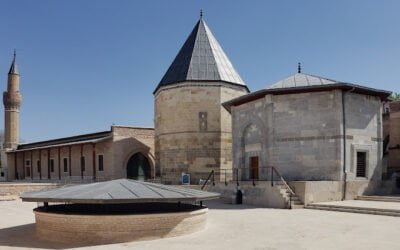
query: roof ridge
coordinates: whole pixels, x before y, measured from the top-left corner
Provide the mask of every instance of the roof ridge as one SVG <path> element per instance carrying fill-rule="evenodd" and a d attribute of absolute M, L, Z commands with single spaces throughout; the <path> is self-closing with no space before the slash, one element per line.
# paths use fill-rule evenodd
<path fill-rule="evenodd" d="M 213 35 L 211 31 L 209 29 L 207 25 L 203 20 L 202 17 L 200 20 L 204 27 L 206 35 L 206 41 L 207 41 L 210 48 L 211 48 L 211 52 L 213 56 L 214 57 L 212 57 L 216 67 L 217 67 L 217 71 L 216 72 L 218 76 L 218 79 L 222 79 L 220 72 L 219 64 L 217 62 L 215 57 L 218 56 L 215 53 L 214 49 L 213 48 L 211 40 L 210 42 L 210 37 L 214 36 Z M 209 65 L 207 63 L 207 71 Z"/>
<path fill-rule="evenodd" d="M 183 46 L 186 44 L 193 32 L 196 30 L 196 34 L 199 32 L 200 24 L 202 20 L 202 18 L 200 18 L 198 22 L 196 24 L 194 28 L 185 41 L 184 45 Z M 193 58 L 193 54 L 194 53 L 190 53 L 189 66 L 187 67 L 185 79 L 187 79 L 189 75 L 190 67 Z M 197 35 L 194 38 L 194 40 L 192 48 L 192 52 L 193 52 L 194 48 L 196 45 Z M 180 50 L 172 63 L 174 63 L 182 49 L 184 48 L 182 47 Z M 171 63 L 170 68 L 172 65 Z M 161 84 L 161 81 L 160 82 Z"/>

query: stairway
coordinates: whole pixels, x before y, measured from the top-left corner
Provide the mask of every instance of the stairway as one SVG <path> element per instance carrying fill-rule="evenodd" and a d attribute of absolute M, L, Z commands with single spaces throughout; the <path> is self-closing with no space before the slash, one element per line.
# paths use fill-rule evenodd
<path fill-rule="evenodd" d="M 357 200 L 374 201 L 392 202 L 400 202 L 400 196 L 368 196 L 362 195 L 364 196 L 359 196 L 355 199 Z"/>
<path fill-rule="evenodd" d="M 345 206 L 325 204 L 313 203 L 315 204 L 309 204 L 304 208 L 309 209 L 314 209 L 331 211 L 344 212 L 356 213 L 367 214 L 381 215 L 392 216 L 400 217 L 400 210 L 392 209 L 386 209 L 370 207 Z"/>
<path fill-rule="evenodd" d="M 280 193 L 285 200 L 287 204 L 287 208 L 296 209 L 304 208 L 304 205 L 296 194 L 292 193 L 290 189 L 288 188 L 287 184 L 281 183 L 277 183 L 279 184 L 275 184 L 274 187 L 279 190 Z"/>

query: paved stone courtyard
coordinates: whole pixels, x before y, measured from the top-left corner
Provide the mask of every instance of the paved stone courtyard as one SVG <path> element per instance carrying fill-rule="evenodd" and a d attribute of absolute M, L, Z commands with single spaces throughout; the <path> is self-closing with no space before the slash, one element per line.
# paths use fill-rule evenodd
<path fill-rule="evenodd" d="M 25 203 L 18 201 L 0 201 L 0 212 L 2 216 L 0 222 L 0 249 L 20 249 L 24 248 L 39 249 L 64 249 L 80 247 L 86 249 L 203 249 L 316 249 L 400 249 L 400 217 L 395 217 L 314 210 L 305 209 L 289 210 L 258 208 L 252 206 L 223 204 L 218 201 L 208 202 L 210 208 L 208 228 L 200 232 L 185 236 L 159 240 L 136 242 L 97 246 L 64 245 L 41 241 L 35 237 L 34 224 L 34 218 L 32 210 L 37 204 L 31 203 Z"/>

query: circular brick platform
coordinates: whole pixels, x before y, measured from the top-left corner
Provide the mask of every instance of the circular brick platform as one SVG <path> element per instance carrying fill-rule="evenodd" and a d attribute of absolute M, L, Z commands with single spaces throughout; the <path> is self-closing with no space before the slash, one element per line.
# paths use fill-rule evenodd
<path fill-rule="evenodd" d="M 76 214 L 45 212 L 39 209 L 34 210 L 36 221 L 36 229 L 38 237 L 45 240 L 60 242 L 76 242 L 90 244 L 101 244 L 153 239 L 177 236 L 192 233 L 201 230 L 206 226 L 207 208 L 198 208 L 200 209 L 189 211 L 161 213 L 137 214 L 117 214 L 113 215 L 95 214 Z"/>

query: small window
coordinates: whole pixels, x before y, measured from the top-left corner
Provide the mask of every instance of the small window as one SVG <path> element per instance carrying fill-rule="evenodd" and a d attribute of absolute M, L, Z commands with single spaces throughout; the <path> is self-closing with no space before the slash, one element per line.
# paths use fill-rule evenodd
<path fill-rule="evenodd" d="M 1 177 L 4 177 L 5 176 L 4 172 L 1 172 Z"/>
<path fill-rule="evenodd" d="M 50 162 L 50 168 L 51 172 L 54 172 L 54 159 L 51 159 Z"/>
<path fill-rule="evenodd" d="M 207 131 L 207 112 L 199 112 L 199 130 L 202 131 Z"/>
<path fill-rule="evenodd" d="M 28 166 L 30 165 L 30 161 L 28 159 L 26 162 L 27 167 Z"/>
<path fill-rule="evenodd" d="M 39 159 L 37 162 L 37 167 L 38 173 L 41 173 L 41 163 Z"/>
<path fill-rule="evenodd" d="M 85 158 L 83 155 L 81 158 L 81 171 L 84 172 L 85 170 Z"/>
<path fill-rule="evenodd" d="M 30 177 L 31 175 L 30 171 L 30 167 L 27 167 L 26 170 L 27 177 Z"/>
<path fill-rule="evenodd" d="M 357 152 L 357 160 L 356 177 L 366 177 L 366 152 Z"/>
<path fill-rule="evenodd" d="M 63 158 L 63 168 L 64 172 L 68 172 L 68 159 L 67 158 Z"/>
<path fill-rule="evenodd" d="M 99 171 L 103 171 L 104 170 L 103 159 L 103 155 L 98 155 L 98 161 L 99 167 Z"/>

